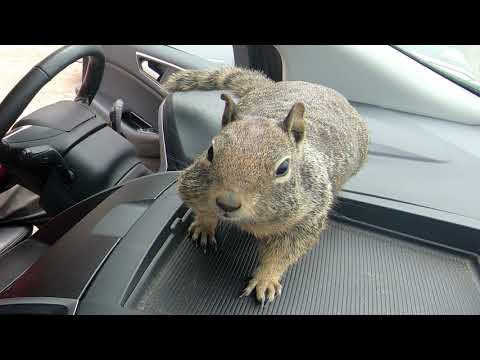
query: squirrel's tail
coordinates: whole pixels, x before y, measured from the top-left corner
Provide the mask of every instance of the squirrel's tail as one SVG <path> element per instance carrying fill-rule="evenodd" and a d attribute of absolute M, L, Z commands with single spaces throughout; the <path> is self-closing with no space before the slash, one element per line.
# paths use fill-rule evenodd
<path fill-rule="evenodd" d="M 242 97 L 250 91 L 255 88 L 266 86 L 275 83 L 266 77 L 263 73 L 253 70 L 236 67 L 221 67 L 221 68 L 194 70 L 185 70 L 174 73 L 168 79 L 162 86 L 168 92 L 196 90 L 231 90 L 237 97 Z"/>

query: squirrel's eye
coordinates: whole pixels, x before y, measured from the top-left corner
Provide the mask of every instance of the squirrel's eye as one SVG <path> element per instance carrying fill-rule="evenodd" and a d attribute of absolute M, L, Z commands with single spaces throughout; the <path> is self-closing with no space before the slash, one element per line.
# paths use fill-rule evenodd
<path fill-rule="evenodd" d="M 277 168 L 276 171 L 276 176 L 282 176 L 286 175 L 287 172 L 289 168 L 289 159 L 285 159 Z"/>
<path fill-rule="evenodd" d="M 207 153 L 207 159 L 211 162 L 213 159 L 213 146 L 210 146 Z"/>

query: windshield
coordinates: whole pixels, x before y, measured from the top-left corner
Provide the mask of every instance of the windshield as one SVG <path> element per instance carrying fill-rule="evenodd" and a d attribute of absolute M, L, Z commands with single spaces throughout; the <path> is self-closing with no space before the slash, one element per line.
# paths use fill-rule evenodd
<path fill-rule="evenodd" d="M 480 45 L 395 45 L 396 48 L 405 53 L 444 76 L 457 83 L 480 95 Z"/>

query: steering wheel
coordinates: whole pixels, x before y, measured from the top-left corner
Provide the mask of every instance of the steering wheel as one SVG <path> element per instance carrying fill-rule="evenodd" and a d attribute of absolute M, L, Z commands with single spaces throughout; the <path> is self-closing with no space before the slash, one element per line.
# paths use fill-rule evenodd
<path fill-rule="evenodd" d="M 0 139 L 4 137 L 5 135 L 34 97 L 51 79 L 68 66 L 82 58 L 89 57 L 88 66 L 80 89 L 75 100 L 90 104 L 99 88 L 103 75 L 105 64 L 105 58 L 102 50 L 100 46 L 92 45 L 71 45 L 60 48 L 35 66 L 19 81 L 6 97 L 0 105 Z"/>

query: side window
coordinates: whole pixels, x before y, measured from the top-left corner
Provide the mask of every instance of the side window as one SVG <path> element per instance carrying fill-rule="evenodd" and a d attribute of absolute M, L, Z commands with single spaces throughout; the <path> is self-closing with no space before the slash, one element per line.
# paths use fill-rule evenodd
<path fill-rule="evenodd" d="M 2 101 L 13 88 L 32 67 L 63 45 L 4 45 L 0 47 L 0 101 Z M 56 102 L 62 100 L 73 100 L 75 97 L 75 89 L 80 87 L 82 80 L 82 65 L 81 60 L 66 68 L 48 83 L 34 98 L 18 119 L 42 107 Z"/>
<path fill-rule="evenodd" d="M 274 81 L 281 81 L 283 78 L 283 68 L 281 56 L 275 46 L 271 45 L 242 45 L 237 47 L 241 50 L 234 55 L 233 45 L 167 45 L 173 48 L 202 58 L 209 61 L 229 66 L 240 66 L 262 71 L 264 73 Z"/>
<path fill-rule="evenodd" d="M 209 61 L 222 64 L 229 65 L 235 65 L 233 47 L 233 45 L 168 45 L 171 47 L 202 58 Z"/>

